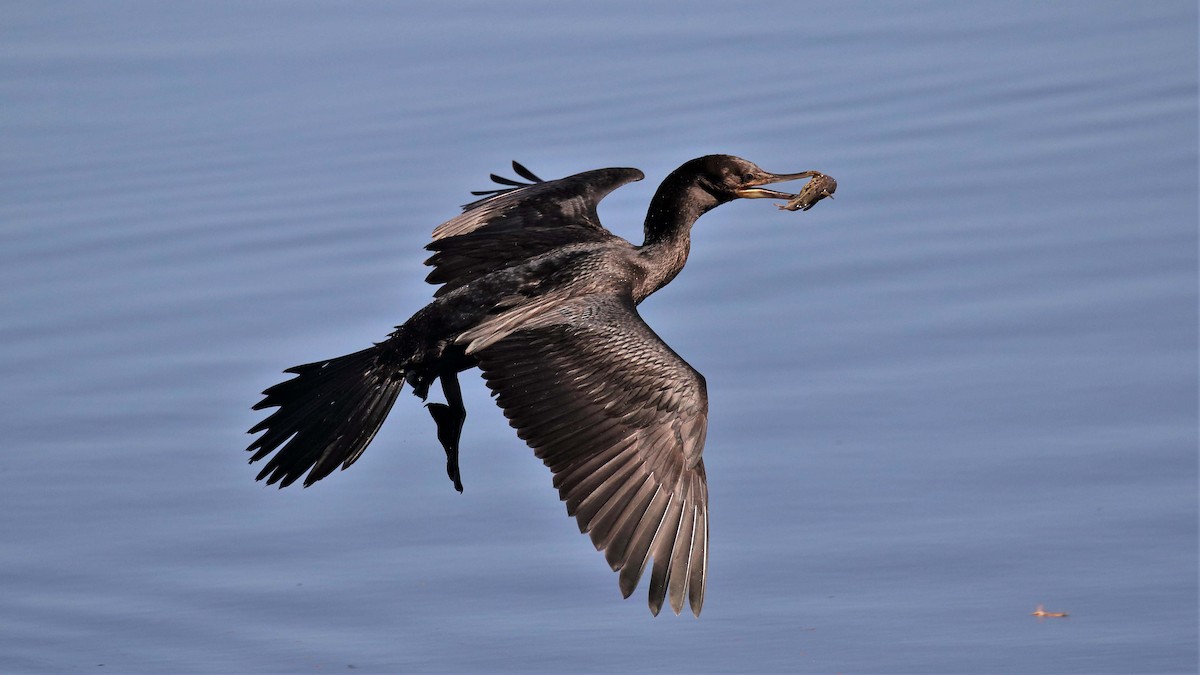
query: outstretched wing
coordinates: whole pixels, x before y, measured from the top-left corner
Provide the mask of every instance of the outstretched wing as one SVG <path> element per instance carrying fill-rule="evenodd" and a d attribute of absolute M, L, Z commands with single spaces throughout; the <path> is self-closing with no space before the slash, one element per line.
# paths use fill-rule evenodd
<path fill-rule="evenodd" d="M 438 226 L 433 233 L 433 240 L 426 248 L 434 253 L 425 263 L 435 268 L 426 279 L 429 283 L 444 284 L 434 295 L 442 295 L 490 272 L 507 267 L 570 243 L 600 241 L 614 236 L 600 224 L 597 209 L 598 202 L 619 186 L 644 178 L 642 171 L 630 168 L 612 168 L 589 171 L 556 180 L 541 181 L 524 167 L 514 162 L 516 173 L 534 182 L 526 184 L 493 175 L 493 179 L 507 188 L 481 193 L 489 196 L 466 205 L 461 215 Z"/>
<path fill-rule="evenodd" d="M 634 591 L 648 562 L 653 559 L 649 595 L 650 608 L 656 615 L 667 597 L 678 615 L 687 596 L 693 613 L 699 615 L 704 598 L 708 539 L 707 488 L 702 458 L 707 422 L 707 398 L 704 378 L 664 343 L 641 319 L 630 297 L 592 295 L 570 301 L 551 310 L 554 319 L 539 318 L 535 327 L 518 330 L 476 353 L 487 383 L 512 426 L 554 473 L 554 483 L 568 509 L 619 576 L 620 589 L 626 598 Z"/>

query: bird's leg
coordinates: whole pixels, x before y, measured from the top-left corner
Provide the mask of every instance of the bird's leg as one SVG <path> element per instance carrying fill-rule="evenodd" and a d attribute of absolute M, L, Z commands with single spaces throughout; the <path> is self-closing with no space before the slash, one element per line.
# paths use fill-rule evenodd
<path fill-rule="evenodd" d="M 430 403 L 426 405 L 437 426 L 437 436 L 447 454 L 447 472 L 457 491 L 463 493 L 459 463 L 459 442 L 466 416 L 456 371 L 452 369 L 441 373 L 439 377 L 447 403 Z"/>

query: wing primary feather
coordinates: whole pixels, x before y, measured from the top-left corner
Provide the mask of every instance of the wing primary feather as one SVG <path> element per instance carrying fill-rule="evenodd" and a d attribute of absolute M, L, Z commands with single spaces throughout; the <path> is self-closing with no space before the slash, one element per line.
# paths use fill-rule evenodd
<path fill-rule="evenodd" d="M 522 164 L 514 160 L 513 159 L 512 164 L 513 169 L 517 174 L 526 179 L 536 183 L 545 182 L 544 180 L 540 178 Z"/>
<path fill-rule="evenodd" d="M 527 185 L 526 183 L 522 183 L 518 181 L 500 176 L 494 173 L 490 174 L 490 179 L 494 182 L 498 184 L 510 186 L 523 187 Z"/>
<path fill-rule="evenodd" d="M 677 616 L 681 613 L 688 586 L 689 567 L 691 558 L 695 521 L 695 506 L 691 499 L 686 499 L 684 502 L 681 520 L 671 556 L 668 583 L 668 600 L 673 611 Z"/>
<path fill-rule="evenodd" d="M 649 550 L 655 534 L 665 515 L 670 499 L 670 494 L 660 486 L 641 518 L 631 538 L 619 577 L 619 587 L 624 597 L 628 598 L 636 587 L 642 576 L 649 554 Z"/>
<path fill-rule="evenodd" d="M 708 564 L 708 534 L 709 530 L 707 504 L 699 504 L 693 551 L 693 560 L 690 567 L 692 571 L 689 577 L 689 604 L 695 617 L 699 617 L 702 610 L 706 588 Z"/>
<path fill-rule="evenodd" d="M 673 496 L 663 519 L 654 538 L 651 548 L 653 563 L 649 588 L 649 608 L 656 617 L 660 611 L 666 596 L 671 555 L 678 533 L 684 502 L 679 496 Z"/>
<path fill-rule="evenodd" d="M 701 502 L 697 504 L 697 513 L 694 528 L 688 588 L 689 605 L 695 616 L 700 616 L 704 598 L 707 573 L 707 551 L 708 529 L 707 506 Z"/>

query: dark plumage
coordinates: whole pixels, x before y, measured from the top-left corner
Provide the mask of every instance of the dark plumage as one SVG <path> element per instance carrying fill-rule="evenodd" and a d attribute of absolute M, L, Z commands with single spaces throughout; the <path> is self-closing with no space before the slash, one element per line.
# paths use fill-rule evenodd
<path fill-rule="evenodd" d="M 433 380 L 441 380 L 447 403 L 429 403 L 447 459 L 447 473 L 461 492 L 457 445 L 465 416 L 456 374 L 477 365 L 510 423 L 550 469 L 566 508 L 619 575 L 620 590 L 628 598 L 650 563 L 649 607 L 656 615 L 666 599 L 678 615 L 686 599 L 697 616 L 704 600 L 708 545 L 707 491 L 703 458 L 708 406 L 704 378 L 656 335 L 637 313 L 637 304 L 676 276 L 688 257 L 692 223 L 710 209 L 737 198 L 794 198 L 760 186 L 821 174 L 771 174 L 738 157 L 713 155 L 691 160 L 667 176 L 653 198 L 645 220 L 645 243 L 637 247 L 603 228 L 596 213 L 597 202 L 619 186 L 644 178 L 637 169 L 613 167 L 544 182 L 516 162 L 513 169 L 529 183 L 493 176 L 503 188 L 482 193 L 462 214 L 434 229 L 427 281 L 440 285 L 434 299 L 379 344 L 350 355 L 291 368 L 296 377 L 267 389 L 255 409 L 278 408 L 249 432 L 265 432 L 250 444 L 251 463 L 271 456 L 257 477 L 284 487 L 303 477 L 306 486 L 356 461 L 376 433 L 406 381 L 423 400 Z"/>

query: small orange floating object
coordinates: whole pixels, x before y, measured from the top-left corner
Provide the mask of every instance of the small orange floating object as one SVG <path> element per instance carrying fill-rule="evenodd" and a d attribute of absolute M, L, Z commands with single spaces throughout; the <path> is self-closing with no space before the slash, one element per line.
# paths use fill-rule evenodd
<path fill-rule="evenodd" d="M 1030 615 L 1041 618 L 1064 618 L 1070 615 L 1066 612 L 1049 612 L 1045 610 L 1043 604 L 1038 604 L 1036 610 Z"/>

